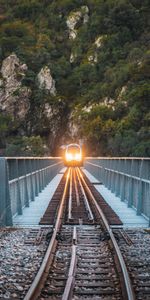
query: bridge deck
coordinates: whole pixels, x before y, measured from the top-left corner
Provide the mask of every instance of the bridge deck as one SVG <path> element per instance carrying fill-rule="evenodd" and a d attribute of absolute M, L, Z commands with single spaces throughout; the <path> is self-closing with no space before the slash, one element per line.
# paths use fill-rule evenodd
<path fill-rule="evenodd" d="M 87 176 L 92 183 L 95 183 L 95 187 L 105 200 L 117 214 L 119 216 L 125 227 L 148 227 L 148 220 L 143 216 L 138 216 L 136 215 L 136 211 L 134 208 L 130 208 L 128 207 L 126 202 L 122 202 L 119 197 L 117 197 L 103 185 L 102 184 L 98 184 L 99 182 L 97 179 L 86 170 L 84 168 L 84 171 Z"/>
<path fill-rule="evenodd" d="M 46 209 L 50 200 L 52 197 L 61 179 L 66 168 L 63 168 L 53 179 L 47 186 L 39 195 L 39 196 L 35 198 L 35 201 L 30 202 L 30 206 L 29 208 L 25 207 L 23 210 L 23 215 L 18 215 L 14 216 L 13 221 L 14 226 L 21 226 L 38 225 L 40 220 Z M 126 202 L 122 202 L 119 197 L 117 197 L 103 185 L 101 184 L 97 184 L 99 183 L 97 179 L 88 172 L 87 170 L 83 169 L 85 173 L 89 179 L 92 183 L 95 183 L 95 187 L 101 194 L 106 201 L 111 207 L 118 215 L 123 223 L 125 227 L 148 227 L 148 220 L 143 216 L 137 216 L 136 214 L 136 210 L 132 208 L 128 208 Z M 41 202 L 43 202 L 42 204 L 41 206 Z"/>

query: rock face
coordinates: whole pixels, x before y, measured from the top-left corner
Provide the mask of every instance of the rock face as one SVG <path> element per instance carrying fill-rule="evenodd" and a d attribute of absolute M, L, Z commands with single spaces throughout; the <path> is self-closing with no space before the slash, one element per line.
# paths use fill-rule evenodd
<path fill-rule="evenodd" d="M 103 47 L 105 39 L 107 38 L 107 35 L 103 35 L 99 36 L 96 38 L 94 43 L 93 44 L 92 48 L 91 49 L 89 54 L 88 52 L 87 58 L 90 64 L 93 65 L 97 63 L 98 61 L 98 53 L 99 49 Z"/>
<path fill-rule="evenodd" d="M 78 137 L 79 128 L 78 125 L 71 120 L 70 121 L 68 125 L 69 129 L 69 131 L 71 138 L 76 139 L 74 138 Z"/>
<path fill-rule="evenodd" d="M 70 113 L 68 120 L 68 132 L 70 137 L 74 140 L 78 137 L 78 135 L 80 127 L 80 121 L 78 117 L 76 117 L 77 110 L 76 109 Z"/>
<path fill-rule="evenodd" d="M 25 76 L 25 73 L 27 69 L 27 65 L 26 64 L 22 64 L 16 54 L 12 54 L 6 58 L 2 63 L 1 72 L 0 77 L 1 75 L 0 86 L 0 110 L 12 116 L 13 119 L 18 118 L 22 121 L 25 117 L 29 108 L 29 101 L 30 89 L 29 89 L 21 84 L 22 80 Z"/>
<path fill-rule="evenodd" d="M 94 107 L 96 105 L 87 105 L 81 108 L 79 108 L 73 109 L 75 110 L 71 112 L 69 116 L 68 127 L 70 137 L 75 140 L 76 139 L 78 139 L 79 135 L 80 135 L 82 123 L 81 121 L 82 117 L 82 113 L 90 113 Z"/>
<path fill-rule="evenodd" d="M 93 64 L 97 63 L 98 59 L 97 57 L 97 53 L 95 51 L 95 53 L 89 56 L 88 55 L 88 60 L 91 65 L 95 65 Z"/>
<path fill-rule="evenodd" d="M 76 26 L 81 19 L 83 19 L 83 24 L 87 23 L 89 18 L 88 14 L 89 12 L 89 8 L 86 6 L 82 6 L 80 10 L 78 11 L 71 12 L 66 22 L 69 30 L 69 39 L 75 39 L 77 35 L 77 29 L 75 29 Z"/>
<path fill-rule="evenodd" d="M 38 74 L 37 77 L 39 83 L 39 87 L 42 89 L 44 89 L 48 91 L 49 91 L 50 94 L 55 95 L 56 93 L 55 82 L 52 77 L 51 74 L 50 70 L 46 65 L 45 68 L 44 66 Z"/>
<path fill-rule="evenodd" d="M 103 44 L 104 36 L 98 36 L 95 41 L 95 44 L 97 48 L 101 48 L 101 47 Z M 106 35 L 105 34 L 105 36 L 106 36 Z"/>
<path fill-rule="evenodd" d="M 69 38 L 71 39 L 75 39 L 77 35 L 77 30 L 75 28 L 76 25 L 80 19 L 82 15 L 80 11 L 76 12 L 74 12 L 68 17 L 67 21 L 67 25 L 69 29 Z"/>
<path fill-rule="evenodd" d="M 75 54 L 73 53 L 71 53 L 70 58 L 70 63 L 73 63 L 75 60 L 77 56 L 75 52 Z"/>
<path fill-rule="evenodd" d="M 127 89 L 127 86 L 123 86 L 118 97 L 118 99 L 121 99 L 122 95 L 124 95 Z"/>

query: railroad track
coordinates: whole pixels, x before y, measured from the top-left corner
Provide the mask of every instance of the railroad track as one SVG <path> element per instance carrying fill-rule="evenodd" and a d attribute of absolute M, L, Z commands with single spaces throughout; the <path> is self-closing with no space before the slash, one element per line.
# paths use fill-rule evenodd
<path fill-rule="evenodd" d="M 150 241 L 149 230 L 139 229 L 135 230 L 131 229 L 126 229 L 125 231 L 119 230 L 120 237 L 119 242 L 119 246 L 122 252 L 127 265 L 134 289 L 136 297 L 137 300 L 149 300 L 150 298 L 150 255 L 149 257 Z"/>
<path fill-rule="evenodd" d="M 111 209 L 105 205 L 104 211 L 110 210 L 105 215 L 99 205 L 100 201 L 95 196 L 93 191 L 88 183 L 88 181 L 79 168 L 68 168 L 57 190 L 52 199 L 50 204 L 41 220 L 40 224 L 50 224 L 54 223 L 50 238 L 50 242 L 41 267 L 25 297 L 24 300 L 39 299 L 49 299 L 55 300 L 59 299 L 66 300 L 72 299 L 76 300 L 80 299 L 95 300 L 100 299 L 119 300 L 124 299 L 134 300 L 135 296 L 132 287 L 126 266 L 115 237 L 110 226 L 110 223 L 118 224 L 120 222 L 116 215 L 111 216 Z M 106 215 L 109 217 L 107 222 Z"/>

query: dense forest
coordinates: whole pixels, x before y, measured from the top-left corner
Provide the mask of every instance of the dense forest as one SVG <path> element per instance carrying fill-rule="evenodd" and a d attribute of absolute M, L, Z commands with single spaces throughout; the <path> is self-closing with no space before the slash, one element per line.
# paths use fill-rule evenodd
<path fill-rule="evenodd" d="M 149 13 L 150 5 L 149 0 L 48 0 L 0 0 L 0 89 L 3 96 L 0 100 L 0 143 L 1 155 L 47 155 L 55 154 L 57 147 L 64 143 L 81 140 L 86 144 L 91 155 L 108 156 L 150 156 L 150 99 L 149 95 L 150 87 L 149 80 L 150 64 L 150 34 L 149 27 L 150 17 Z M 12 54 L 16 55 L 17 59 L 26 67 L 23 75 L 17 72 L 17 80 L 21 82 L 11 95 L 16 107 L 22 104 L 23 92 L 28 91 L 26 102 L 27 111 L 23 117 L 9 109 L 6 84 L 4 60 Z M 55 91 L 51 92 L 47 89 L 40 86 L 37 79 L 38 74 L 46 65 L 55 83 Z M 7 77 L 7 85 L 10 78 Z"/>

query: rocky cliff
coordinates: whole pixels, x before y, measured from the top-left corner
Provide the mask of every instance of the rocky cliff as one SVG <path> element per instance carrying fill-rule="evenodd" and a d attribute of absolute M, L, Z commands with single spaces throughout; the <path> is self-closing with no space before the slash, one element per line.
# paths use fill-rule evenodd
<path fill-rule="evenodd" d="M 31 148 L 31 144 L 37 145 L 35 149 L 45 146 L 46 154 L 52 154 L 63 143 L 84 139 L 90 150 L 91 154 L 121 156 L 149 156 L 150 147 L 148 134 L 150 117 L 149 112 L 149 63 L 150 59 L 149 46 L 149 1 L 127 0 L 114 1 L 110 0 L 103 1 L 93 0 L 62 0 L 7 1 L 1 0 L 0 17 L 0 147 L 8 148 L 9 144 L 18 146 L 18 153 L 28 154 L 27 149 L 32 149 L 29 154 L 39 154 Z M 45 153 L 42 148 L 41 154 Z"/>
<path fill-rule="evenodd" d="M 46 66 L 42 68 L 38 74 L 37 77 L 39 84 L 40 89 L 44 89 L 48 91 L 51 95 L 55 95 L 56 94 L 55 81 L 52 77 L 51 74 L 50 69 Z"/>
<path fill-rule="evenodd" d="M 3 60 L 1 69 L 0 78 L 0 109 L 2 112 L 12 116 L 13 119 L 25 120 L 27 113 L 29 109 L 29 96 L 31 92 L 32 91 L 28 88 L 22 85 L 22 81 L 25 76 L 25 72 L 27 71 L 27 65 L 22 63 L 21 62 L 16 55 L 16 54 L 13 53 L 5 59 Z"/>
<path fill-rule="evenodd" d="M 0 111 L 1 115 L 9 117 L 11 121 L 12 127 L 12 134 L 17 132 L 18 137 L 21 136 L 25 136 L 30 133 L 34 135 L 40 134 L 42 131 L 46 130 L 48 138 L 50 142 L 49 149 L 44 145 L 46 151 L 54 150 L 53 149 L 52 141 L 54 141 L 56 137 L 59 126 L 60 118 L 60 107 L 54 106 L 47 98 L 48 95 L 52 96 L 56 96 L 55 80 L 54 80 L 48 67 L 49 66 L 43 66 L 35 78 L 34 83 L 35 88 L 24 85 L 23 79 L 24 80 L 29 67 L 26 64 L 22 63 L 15 53 L 13 53 L 5 58 L 2 62 L 0 73 Z M 33 106 L 34 98 L 34 92 L 40 94 L 41 98 L 40 104 L 38 107 L 38 103 Z M 4 145 L 4 140 L 0 143 Z M 57 101 L 61 103 L 61 100 Z M 34 116 L 33 109 L 35 113 Z M 24 124 L 23 126 L 20 124 Z"/>

